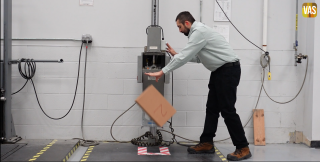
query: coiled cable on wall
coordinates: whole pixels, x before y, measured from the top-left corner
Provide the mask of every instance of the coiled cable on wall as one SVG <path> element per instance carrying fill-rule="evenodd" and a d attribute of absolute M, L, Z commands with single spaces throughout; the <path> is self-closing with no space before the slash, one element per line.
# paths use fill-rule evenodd
<path fill-rule="evenodd" d="M 83 44 L 82 42 L 80 50 L 78 68 L 78 72 L 76 86 L 73 99 L 71 106 L 66 114 L 61 117 L 57 118 L 52 117 L 47 114 L 43 109 L 40 103 L 36 89 L 35 85 L 32 78 L 35 76 L 36 70 L 36 63 L 32 60 L 34 59 L 26 59 L 22 58 L 18 63 L 18 69 L 20 74 L 23 78 L 27 80 L 24 86 L 18 91 L 12 94 L 12 95 L 17 93 L 21 91 L 25 86 L 30 79 L 36 96 L 37 102 L 42 112 L 49 118 L 55 120 L 59 120 L 64 118 L 69 114 L 73 107 L 75 100 L 77 92 L 79 78 L 80 68 L 81 53 Z M 22 62 L 24 62 L 24 67 L 22 70 Z"/>
<path fill-rule="evenodd" d="M 29 80 L 33 78 L 36 72 L 36 63 L 32 61 L 34 60 L 32 59 L 27 59 L 23 58 L 18 61 L 18 69 L 21 76 L 25 79 L 26 79 L 26 81 L 24 85 L 17 91 L 11 94 L 12 95 L 16 94 L 20 92 L 25 87 Z M 24 67 L 24 71 L 23 71 L 21 66 L 21 62 L 25 62 Z"/>

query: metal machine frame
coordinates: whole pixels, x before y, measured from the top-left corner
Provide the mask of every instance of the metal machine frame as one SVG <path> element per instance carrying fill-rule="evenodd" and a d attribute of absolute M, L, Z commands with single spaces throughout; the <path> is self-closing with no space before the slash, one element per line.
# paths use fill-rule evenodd
<path fill-rule="evenodd" d="M 164 42 L 163 34 L 161 38 L 161 33 L 164 30 L 159 25 L 159 0 L 152 0 L 151 13 L 151 25 L 147 29 L 148 40 L 147 41 L 147 45 L 144 49 L 144 52 L 141 53 L 141 56 L 138 56 L 137 82 L 143 84 L 143 90 L 145 90 L 149 85 L 153 85 L 163 96 L 164 94 L 164 83 L 168 84 L 170 80 L 170 74 L 166 74 L 164 77 L 160 78 L 158 82 L 155 81 L 155 77 L 151 77 L 143 74 L 150 72 L 157 72 L 161 70 L 165 65 L 169 63 L 170 57 L 166 55 L 166 50 L 162 47 L 165 46 Z M 150 116 L 148 120 L 146 114 L 143 110 L 142 117 L 142 127 L 150 127 L 150 131 L 153 137 L 148 137 L 148 143 L 153 144 L 157 142 L 159 138 L 157 134 L 157 125 L 150 118 Z"/>
<path fill-rule="evenodd" d="M 12 72 L 12 68 L 9 64 L 12 58 L 12 4 L 12 0 L 4 0 L 4 52 L 3 54 L 4 58 L 1 64 L 1 69 L 3 73 L 1 73 L 1 105 L 2 109 L 1 110 L 3 113 L 2 119 L 2 123 L 3 127 L 1 131 L 1 142 L 9 141 L 12 137 L 16 136 L 15 129 L 12 118 L 11 107 L 11 83 L 12 79 L 11 76 Z"/>

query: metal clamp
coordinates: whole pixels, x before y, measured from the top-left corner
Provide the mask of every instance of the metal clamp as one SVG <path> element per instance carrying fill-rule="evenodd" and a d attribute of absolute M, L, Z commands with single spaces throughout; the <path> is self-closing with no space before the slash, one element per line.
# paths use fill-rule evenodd
<path fill-rule="evenodd" d="M 296 62 L 298 63 L 302 63 L 301 59 L 302 60 L 303 59 L 307 59 L 308 56 L 306 55 L 302 55 L 300 52 L 300 54 L 296 56 Z"/>
<path fill-rule="evenodd" d="M 2 102 L 6 101 L 6 98 L 5 97 L 0 97 L 0 101 L 4 101 Z"/>
<path fill-rule="evenodd" d="M 6 101 L 6 97 L 5 99 L 4 94 L 5 91 L 2 87 L 0 91 L 1 92 L 0 101 L 4 101 L 2 102 Z"/>

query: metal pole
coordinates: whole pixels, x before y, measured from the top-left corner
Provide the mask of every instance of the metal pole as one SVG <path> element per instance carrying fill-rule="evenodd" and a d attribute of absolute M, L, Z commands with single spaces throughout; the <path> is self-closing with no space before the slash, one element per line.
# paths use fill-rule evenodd
<path fill-rule="evenodd" d="M 1 116 L 0 123 L 1 121 L 0 128 L 0 139 L 1 137 L 0 141 L 1 143 L 5 140 L 3 139 L 5 135 L 4 132 L 4 100 L 3 102 L 0 98 L 0 118 Z M 3 91 L 3 68 L 2 53 L 1 45 L 0 44 L 0 97 L 4 97 L 2 92 L 1 91 L 2 89 Z M 2 18 L 1 20 L 2 11 L 1 0 L 0 1 L 0 39 L 1 37 L 2 28 L 1 30 Z M 5 99 L 3 98 L 2 98 L 3 100 Z"/>
<path fill-rule="evenodd" d="M 15 131 L 13 126 L 12 128 L 12 124 L 11 103 L 11 86 L 12 80 L 11 75 L 12 77 L 12 72 L 11 65 L 9 65 L 9 61 L 11 61 L 12 57 L 12 39 L 11 41 L 12 35 L 12 0 L 4 0 L 4 77 L 4 87 L 5 91 L 4 95 L 6 99 L 5 103 L 4 104 L 4 117 L 5 115 L 4 121 L 5 133 L 5 137 L 7 140 L 16 135 L 14 133 Z"/>
<path fill-rule="evenodd" d="M 12 38 L 12 40 L 21 41 L 82 41 L 82 39 L 66 38 Z M 3 38 L 0 39 L 3 40 Z"/>
<path fill-rule="evenodd" d="M 298 0 L 296 0 L 296 20 L 295 35 L 295 42 L 294 44 L 295 54 L 294 58 L 295 56 L 295 64 L 293 65 L 297 66 L 297 62 L 298 50 L 298 9 L 299 11 L 298 6 Z"/>
<path fill-rule="evenodd" d="M 152 0 L 151 15 L 152 15 L 151 18 L 151 25 L 156 26 L 160 25 L 159 24 L 159 0 Z"/>
<path fill-rule="evenodd" d="M 32 60 L 32 62 L 36 62 L 51 63 L 63 63 L 63 59 L 59 59 L 61 60 Z M 16 64 L 20 62 L 20 59 L 16 60 L 12 60 L 8 63 L 11 64 Z M 21 59 L 21 62 L 25 62 L 28 60 L 26 59 Z"/>
<path fill-rule="evenodd" d="M 268 30 L 268 0 L 264 0 L 264 4 L 263 17 L 263 45 L 262 47 L 264 51 L 267 51 L 267 38 L 268 34 L 267 36 Z M 262 52 L 262 54 L 265 54 L 265 52 Z"/>
<path fill-rule="evenodd" d="M 152 0 L 152 8 L 151 6 L 152 12 L 151 10 L 152 14 L 151 19 L 152 23 L 151 21 L 152 26 L 158 26 L 159 24 L 159 0 Z M 156 134 L 157 128 L 155 127 L 150 127 L 150 131 L 154 138 L 155 136 L 157 139 L 157 132 Z M 155 57 L 154 55 L 153 57 Z"/>

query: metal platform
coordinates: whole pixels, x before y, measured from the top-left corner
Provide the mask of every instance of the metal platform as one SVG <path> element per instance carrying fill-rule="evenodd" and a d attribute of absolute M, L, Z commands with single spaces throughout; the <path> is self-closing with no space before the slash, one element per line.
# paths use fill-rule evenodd
<path fill-rule="evenodd" d="M 101 143 L 98 145 L 89 147 L 85 154 L 82 157 L 81 161 L 222 161 L 226 162 L 227 160 L 217 148 L 215 154 L 189 154 L 187 151 L 187 147 L 182 146 L 175 144 L 168 147 L 169 153 L 171 155 L 138 155 L 138 146 L 133 145 L 130 143 L 115 143 Z M 161 154 L 159 147 L 147 147 L 147 152 L 153 154 Z"/>
<path fill-rule="evenodd" d="M 80 144 L 79 140 L 23 140 L 15 144 L 5 144 L 1 145 L 1 161 L 67 161 L 69 157 L 70 157 Z"/>

